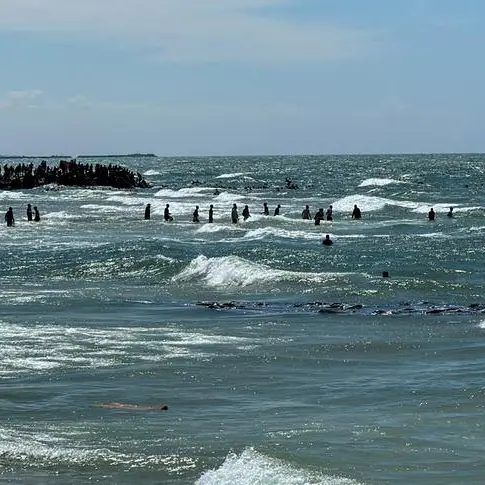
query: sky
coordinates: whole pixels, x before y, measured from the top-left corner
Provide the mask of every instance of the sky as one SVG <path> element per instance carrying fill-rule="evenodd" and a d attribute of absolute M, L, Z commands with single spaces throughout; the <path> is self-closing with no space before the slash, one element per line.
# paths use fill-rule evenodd
<path fill-rule="evenodd" d="M 483 60 L 485 5 L 482 0 L 0 0 L 0 154 L 43 155 L 117 154 L 141 152 L 167 156 L 228 155 L 485 152 L 485 64 Z"/>

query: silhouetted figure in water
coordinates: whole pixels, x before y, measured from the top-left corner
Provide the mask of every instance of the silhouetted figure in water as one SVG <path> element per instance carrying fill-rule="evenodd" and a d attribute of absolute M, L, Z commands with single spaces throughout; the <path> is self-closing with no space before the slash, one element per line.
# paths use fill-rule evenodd
<path fill-rule="evenodd" d="M 170 222 L 173 221 L 173 218 L 170 213 L 169 209 L 170 205 L 168 204 L 166 204 L 166 206 L 164 210 L 164 219 L 166 222 Z"/>
<path fill-rule="evenodd" d="M 248 205 L 245 205 L 245 206 L 242 212 L 244 222 L 245 221 L 250 217 L 250 215 Z"/>
<path fill-rule="evenodd" d="M 274 211 L 274 216 L 280 215 L 280 209 L 281 205 L 279 204 L 278 204 Z"/>
<path fill-rule="evenodd" d="M 30 203 L 28 205 L 27 203 L 26 216 L 27 214 L 27 219 L 29 222 L 32 221 L 33 217 L 32 207 Z"/>
<path fill-rule="evenodd" d="M 7 224 L 7 227 L 11 227 L 14 225 L 15 221 L 12 207 L 9 207 L 9 208 L 5 214 L 5 220 Z"/>
<path fill-rule="evenodd" d="M 326 212 L 326 217 L 327 221 L 332 221 L 333 219 L 333 209 L 332 205 L 330 205 Z"/>
<path fill-rule="evenodd" d="M 231 213 L 231 219 L 233 224 L 237 224 L 238 222 L 238 217 L 237 206 L 234 202 L 233 207 Z"/>
<path fill-rule="evenodd" d="M 201 222 L 199 220 L 199 206 L 197 205 L 193 213 L 193 222 L 197 223 Z"/>
<path fill-rule="evenodd" d="M 208 221 L 209 223 L 213 223 L 213 204 L 211 204 L 209 208 L 208 215 Z"/>
<path fill-rule="evenodd" d="M 448 211 L 447 216 L 451 218 L 452 216 L 453 218 L 453 209 L 455 208 L 451 207 L 449 209 L 449 213 Z"/>
<path fill-rule="evenodd" d="M 325 219 L 323 208 L 320 208 L 315 215 L 314 218 L 315 225 L 320 225 L 320 222 Z"/>
<path fill-rule="evenodd" d="M 433 221 L 435 220 L 435 212 L 433 208 L 432 207 L 428 213 L 428 220 Z"/>
<path fill-rule="evenodd" d="M 269 216 L 269 210 L 268 206 L 266 202 L 264 202 L 263 205 L 263 213 L 265 216 Z"/>
<path fill-rule="evenodd" d="M 352 214 L 352 218 L 355 219 L 361 219 L 361 212 L 357 205 L 354 205 L 354 208 Z"/>
<path fill-rule="evenodd" d="M 311 213 L 310 215 L 309 205 L 306 205 L 304 210 L 303 210 L 301 215 L 302 219 L 308 220 L 311 219 Z"/>
<path fill-rule="evenodd" d="M 35 222 L 39 222 L 40 220 L 40 214 L 38 209 L 37 206 L 34 206 L 34 220 Z"/>
<path fill-rule="evenodd" d="M 325 237 L 325 239 L 323 239 L 322 244 L 328 246 L 332 245 L 333 243 L 333 241 L 331 240 L 329 235 L 327 234 Z"/>
<path fill-rule="evenodd" d="M 146 205 L 145 212 L 144 216 L 145 220 L 150 220 L 151 216 L 151 204 L 149 203 Z"/>

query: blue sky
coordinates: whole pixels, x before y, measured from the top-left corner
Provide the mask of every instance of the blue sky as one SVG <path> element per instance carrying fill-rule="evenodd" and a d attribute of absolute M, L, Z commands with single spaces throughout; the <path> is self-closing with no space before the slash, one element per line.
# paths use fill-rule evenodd
<path fill-rule="evenodd" d="M 479 0 L 37 0 L 0 1 L 0 154 L 61 154 L 151 152 L 163 155 L 290 154 L 458 152 L 485 152 L 485 65 L 482 51 L 485 44 L 485 1 Z"/>

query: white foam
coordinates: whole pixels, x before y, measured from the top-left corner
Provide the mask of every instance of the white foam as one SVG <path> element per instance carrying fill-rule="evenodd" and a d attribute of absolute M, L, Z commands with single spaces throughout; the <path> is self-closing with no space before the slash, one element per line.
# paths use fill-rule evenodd
<path fill-rule="evenodd" d="M 206 187 L 185 187 L 187 188 L 182 188 L 178 190 L 166 189 L 162 189 L 158 191 L 154 194 L 154 197 L 167 198 L 184 198 L 197 196 L 201 194 L 206 195 L 207 192 L 213 192 L 214 189 Z"/>
<path fill-rule="evenodd" d="M 240 173 L 228 173 L 222 174 L 214 178 L 219 179 L 223 179 L 240 177 L 246 174 L 242 172 Z"/>
<path fill-rule="evenodd" d="M 386 178 L 370 178 L 365 180 L 357 187 L 378 186 L 384 186 L 392 184 L 400 184 L 405 182 L 403 182 L 398 180 Z"/>
<path fill-rule="evenodd" d="M 152 176 L 161 175 L 161 172 L 154 170 L 148 170 L 144 172 L 143 175 L 148 176 Z"/>
<path fill-rule="evenodd" d="M 186 268 L 171 279 L 175 282 L 180 282 L 203 281 L 207 286 L 214 287 L 237 287 L 277 281 L 288 281 L 293 280 L 311 282 L 323 282 L 328 280 L 333 277 L 342 275 L 342 273 L 317 273 L 295 272 L 273 269 L 268 266 L 252 262 L 236 256 L 231 256 L 212 258 L 208 258 L 203 255 L 199 255 L 196 259 L 192 260 Z"/>
<path fill-rule="evenodd" d="M 324 475 L 320 473 L 296 468 L 282 460 L 269 457 L 250 448 L 245 450 L 239 455 L 231 453 L 218 469 L 205 472 L 197 481 L 195 485 L 221 485 L 225 484 L 240 485 L 252 485 L 256 484 L 267 485 L 358 485 L 358 482 L 349 479 Z"/>
<path fill-rule="evenodd" d="M 322 235 L 321 231 L 317 232 L 304 231 L 283 229 L 278 227 L 271 226 L 269 227 L 263 227 L 248 231 L 244 236 L 243 239 L 248 240 L 260 240 L 264 239 L 268 237 L 275 237 L 289 239 L 299 239 L 316 240 L 321 239 Z"/>
<path fill-rule="evenodd" d="M 477 328 L 485 329 L 485 320 L 481 320 L 483 321 L 479 322 L 477 326 L 479 327 Z"/>

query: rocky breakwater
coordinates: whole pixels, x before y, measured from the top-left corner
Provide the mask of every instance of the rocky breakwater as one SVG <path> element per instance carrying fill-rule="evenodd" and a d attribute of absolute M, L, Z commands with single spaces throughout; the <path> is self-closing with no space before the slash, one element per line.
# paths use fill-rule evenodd
<path fill-rule="evenodd" d="M 51 184 L 86 187 L 95 186 L 104 186 L 123 189 L 146 188 L 150 186 L 140 173 L 136 173 L 120 165 L 112 164 L 107 165 L 101 164 L 81 163 L 74 159 L 72 160 L 61 160 L 58 165 L 48 165 L 45 160 L 35 167 L 33 163 L 20 163 L 16 165 L 6 165 L 0 166 L 0 190 L 7 190 L 28 189 Z"/>

